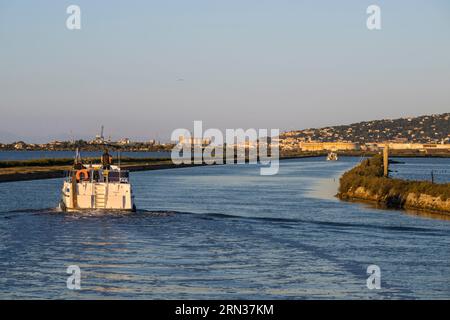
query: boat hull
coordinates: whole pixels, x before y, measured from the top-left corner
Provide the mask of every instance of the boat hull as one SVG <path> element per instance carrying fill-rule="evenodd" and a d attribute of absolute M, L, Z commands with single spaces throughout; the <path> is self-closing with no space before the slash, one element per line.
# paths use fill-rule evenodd
<path fill-rule="evenodd" d="M 60 207 L 62 211 L 70 212 L 99 210 L 104 211 L 135 211 L 134 197 L 132 194 L 131 185 L 124 183 L 107 183 L 83 182 L 73 183 L 66 181 L 63 186 L 61 196 Z"/>
<path fill-rule="evenodd" d="M 129 209 L 114 209 L 94 208 L 76 208 L 78 209 L 71 208 L 67 208 L 63 201 L 61 200 L 58 207 L 62 212 L 73 213 L 83 213 L 96 211 L 97 212 L 117 212 L 119 213 L 128 212 L 130 213 L 138 211 L 135 205 L 133 205 L 133 208 Z"/>

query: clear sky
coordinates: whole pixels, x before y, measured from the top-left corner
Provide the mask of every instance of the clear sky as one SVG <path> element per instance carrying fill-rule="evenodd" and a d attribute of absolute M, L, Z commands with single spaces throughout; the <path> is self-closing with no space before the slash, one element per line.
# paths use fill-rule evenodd
<path fill-rule="evenodd" d="M 94 136 L 104 124 L 106 136 L 168 140 L 173 129 L 192 128 L 194 120 L 203 120 L 205 128 L 278 128 L 282 130 L 352 123 L 357 121 L 450 112 L 450 0 L 394 0 L 388 1 L 340 0 L 230 0 L 88 1 L 83 0 L 61 1 L 36 0 L 20 1 L 0 0 L 0 142 L 21 138 L 32 142 L 50 139 L 85 138 Z M 382 31 L 369 31 L 366 27 L 366 8 L 371 4 L 380 5 L 382 12 Z M 71 3 L 81 6 L 81 31 L 71 31 L 66 28 L 66 9 Z"/>

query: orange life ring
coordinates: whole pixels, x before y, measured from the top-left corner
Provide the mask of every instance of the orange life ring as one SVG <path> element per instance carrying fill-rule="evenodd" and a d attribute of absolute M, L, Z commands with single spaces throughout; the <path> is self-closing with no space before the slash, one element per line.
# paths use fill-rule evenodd
<path fill-rule="evenodd" d="M 83 174 L 83 180 L 85 181 L 89 180 L 89 171 L 86 169 L 81 169 L 83 170 L 78 170 L 76 173 L 76 180 L 79 181 L 81 180 L 81 174 Z"/>

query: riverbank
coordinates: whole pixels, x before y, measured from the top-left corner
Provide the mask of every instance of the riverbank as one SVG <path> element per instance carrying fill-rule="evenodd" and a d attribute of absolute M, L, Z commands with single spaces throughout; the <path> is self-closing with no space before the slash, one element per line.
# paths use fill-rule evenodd
<path fill-rule="evenodd" d="M 64 177 L 65 173 L 72 168 L 73 159 L 41 159 L 39 160 L 16 161 L 0 162 L 0 183 L 7 182 L 22 181 L 60 178 Z M 134 171 L 156 170 L 200 166 L 192 164 L 186 164 L 176 165 L 172 163 L 171 159 L 144 159 L 147 161 L 142 161 L 139 159 L 125 159 L 122 163 L 121 168 L 125 170 Z"/>
<path fill-rule="evenodd" d="M 69 158 L 63 158 L 59 159 L 36 159 L 28 160 L 0 161 L 0 183 L 5 182 L 60 178 L 72 167 L 73 159 Z M 170 158 L 135 158 L 125 157 L 121 159 L 121 167 L 126 170 L 133 171 L 159 170 L 164 169 L 171 169 L 196 166 L 200 166 L 192 164 L 177 165 L 173 164 Z M 316 157 L 326 157 L 327 151 L 315 151 L 317 152 L 282 153 L 279 160 L 298 159 Z M 375 155 L 377 152 L 345 151 L 339 151 L 339 157 L 366 157 Z M 398 157 L 419 157 L 419 156 L 413 153 L 394 153 L 393 156 Z M 448 157 L 446 155 L 441 155 L 421 154 L 420 157 Z M 92 162 L 96 163 L 97 159 L 85 158 L 86 163 Z"/>
<path fill-rule="evenodd" d="M 383 176 L 383 161 L 381 156 L 377 155 L 369 159 L 366 159 L 357 166 L 344 174 L 340 179 L 339 193 L 336 196 L 342 200 L 359 200 L 373 202 L 380 206 L 389 208 L 408 209 L 422 210 L 430 212 L 436 212 L 450 215 L 450 183 L 441 184 L 433 183 L 426 181 L 414 181 L 388 178 Z"/>
<path fill-rule="evenodd" d="M 67 171 L 71 169 L 74 160 L 70 158 L 63 158 L 61 159 L 39 159 L 12 161 L 0 161 L 0 183 L 5 182 L 36 180 L 45 179 L 62 178 Z M 121 159 L 121 169 L 132 171 L 141 171 L 154 170 L 171 169 L 207 165 L 205 164 L 184 164 L 178 165 L 174 164 L 170 158 L 132 158 L 126 157 Z M 280 157 L 280 160 L 302 158 L 327 156 L 325 152 L 305 152 L 305 153 L 284 157 Z M 86 158 L 84 163 L 96 162 L 98 159 Z"/>

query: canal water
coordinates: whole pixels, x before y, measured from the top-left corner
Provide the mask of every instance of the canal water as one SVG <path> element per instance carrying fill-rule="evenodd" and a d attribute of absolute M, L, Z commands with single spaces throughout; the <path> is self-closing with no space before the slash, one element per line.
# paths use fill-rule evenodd
<path fill-rule="evenodd" d="M 335 162 L 314 158 L 282 161 L 279 174 L 274 176 L 260 176 L 256 165 L 229 165 L 174 169 L 131 173 L 138 212 L 109 214 L 94 212 L 81 215 L 61 213 L 54 209 L 58 201 L 62 179 L 16 182 L 0 184 L 0 298 L 54 298 L 69 299 L 114 298 L 159 299 L 337 299 L 349 298 L 376 299 L 450 299 L 450 221 L 438 216 L 431 217 L 413 212 L 377 209 L 365 204 L 342 202 L 334 197 L 340 175 L 355 165 L 360 159 L 344 157 Z M 68 275 L 65 271 L 70 264 L 81 268 L 81 290 L 69 290 L 66 286 Z M 378 265 L 381 271 L 381 289 L 369 290 L 366 284 L 368 265 Z M 450 159 L 424 159 L 426 165 L 435 165 L 442 170 L 449 167 Z"/>
<path fill-rule="evenodd" d="M 412 180 L 420 180 L 433 181 L 437 183 L 450 183 L 450 158 L 445 158 L 391 158 L 396 162 L 390 165 L 391 177 Z"/>

